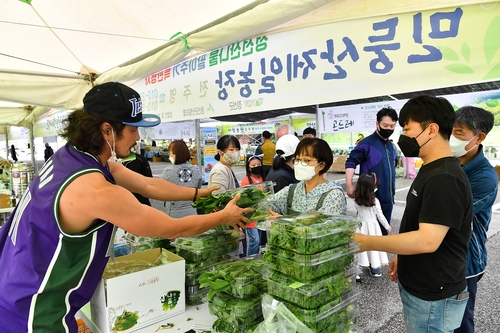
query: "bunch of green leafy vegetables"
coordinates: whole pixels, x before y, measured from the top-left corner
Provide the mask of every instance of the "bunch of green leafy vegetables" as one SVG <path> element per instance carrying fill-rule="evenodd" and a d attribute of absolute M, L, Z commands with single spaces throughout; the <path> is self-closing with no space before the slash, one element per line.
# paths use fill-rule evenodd
<path fill-rule="evenodd" d="M 210 313 L 217 316 L 218 318 L 237 326 L 253 324 L 262 314 L 261 295 L 243 299 L 236 298 L 228 294 L 222 292 L 218 292 L 213 296 L 208 305 Z"/>
<path fill-rule="evenodd" d="M 286 275 L 274 270 L 269 270 L 267 275 L 268 281 L 268 293 L 274 297 L 278 297 L 299 307 L 305 309 L 314 309 L 319 307 L 336 299 L 340 299 L 345 295 L 353 290 L 353 275 L 347 276 L 344 270 L 337 271 L 326 277 L 322 277 L 307 283 L 301 282 L 294 278 Z"/>
<path fill-rule="evenodd" d="M 223 255 L 211 258 L 205 261 L 199 262 L 186 262 L 185 265 L 185 270 L 186 274 L 190 273 L 194 273 L 207 271 L 212 269 L 214 265 L 224 262 L 228 261 L 231 257 L 230 254 L 225 254 Z"/>
<path fill-rule="evenodd" d="M 261 219 L 269 216 L 266 202 L 262 203 L 269 193 L 266 193 L 260 189 L 252 187 L 248 187 L 216 194 L 211 194 L 204 198 L 200 198 L 191 205 L 195 208 L 201 210 L 206 214 L 216 211 L 222 210 L 235 196 L 238 193 L 240 193 L 240 197 L 236 204 L 238 207 L 245 208 L 251 207 L 255 210 L 249 213 L 246 213 L 245 216 L 252 221 Z"/>
<path fill-rule="evenodd" d="M 321 252 L 351 242 L 354 237 L 354 233 L 358 223 L 355 219 L 347 217 L 331 217 L 325 221 L 325 215 L 318 215 L 309 219 L 302 219 L 298 217 L 295 219 L 279 219 L 273 222 L 269 231 L 270 236 L 268 242 L 272 245 L 285 249 L 289 249 L 302 254 L 312 254 Z"/>
<path fill-rule="evenodd" d="M 239 333 L 253 333 L 257 325 L 262 321 L 263 321 L 263 317 L 258 318 L 260 319 L 255 320 L 255 322 L 251 324 L 248 324 L 236 325 L 230 321 L 226 321 L 222 319 L 217 319 L 214 323 L 212 327 L 216 332 Z"/>
<path fill-rule="evenodd" d="M 116 318 L 113 329 L 113 331 L 124 331 L 129 329 L 137 324 L 139 317 L 139 316 L 136 312 L 132 312 L 125 310 L 124 310 L 122 314 Z"/>
<path fill-rule="evenodd" d="M 310 260 L 302 259 L 301 261 L 297 261 L 298 256 L 293 260 L 287 259 L 274 252 L 269 251 L 264 254 L 263 259 L 269 267 L 285 274 L 292 276 L 301 281 L 312 281 L 325 275 L 330 274 L 340 269 L 343 269 L 353 264 L 354 260 L 354 249 L 348 246 L 344 247 L 339 247 L 339 251 L 336 252 L 335 256 L 329 257 L 331 258 L 323 257 L 315 258 Z"/>
<path fill-rule="evenodd" d="M 217 246 L 239 238 L 240 233 L 234 230 L 220 231 L 209 231 L 199 235 L 186 237 L 179 237 L 173 242 L 177 248 L 177 245 L 186 249 L 192 248 L 193 249 L 201 249 L 209 247 Z"/>
<path fill-rule="evenodd" d="M 227 243 L 202 249 L 186 249 L 182 247 L 178 246 L 176 249 L 177 254 L 182 257 L 187 261 L 185 262 L 197 263 L 208 260 L 208 259 L 232 253 L 238 248 L 238 240 L 234 240 Z"/>
<path fill-rule="evenodd" d="M 265 263 L 261 260 L 236 260 L 223 263 L 215 266 L 213 271 L 202 273 L 198 280 L 201 288 L 207 286 L 211 288 L 207 298 L 208 301 L 213 297 L 216 292 L 226 292 L 235 297 L 245 297 L 264 292 L 262 289 L 265 284 L 262 274 L 262 269 Z"/>

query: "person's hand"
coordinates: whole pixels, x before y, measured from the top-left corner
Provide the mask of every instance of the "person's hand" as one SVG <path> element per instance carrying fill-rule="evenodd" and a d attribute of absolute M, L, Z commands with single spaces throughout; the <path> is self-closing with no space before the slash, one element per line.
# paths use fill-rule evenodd
<path fill-rule="evenodd" d="M 214 191 L 220 189 L 220 186 L 213 186 L 211 187 L 205 188 L 201 188 L 198 190 L 197 197 L 201 197 L 202 198 L 206 197 Z"/>
<path fill-rule="evenodd" d="M 252 222 L 242 214 L 252 212 L 252 208 L 239 208 L 236 204 L 240 197 L 240 193 L 237 193 L 234 197 L 226 206 L 222 211 L 227 215 L 223 222 L 224 223 L 233 227 L 235 230 L 240 231 L 240 229 L 244 228 L 246 224 Z"/>
<path fill-rule="evenodd" d="M 351 184 L 352 185 L 347 185 L 346 183 L 346 189 L 347 195 L 351 198 L 355 198 L 355 187 Z"/>
<path fill-rule="evenodd" d="M 388 267 L 388 275 L 391 281 L 397 283 L 398 279 L 398 275 L 397 268 L 398 258 L 396 254 L 391 260 Z"/>
<path fill-rule="evenodd" d="M 368 236 L 361 233 L 355 233 L 354 236 L 354 241 L 359 245 L 359 249 L 355 252 L 358 253 L 366 251 L 366 241 Z"/>
<path fill-rule="evenodd" d="M 270 208 L 269 207 L 269 211 L 270 215 L 269 218 L 276 218 L 281 216 L 283 216 L 275 212 Z"/>
<path fill-rule="evenodd" d="M 386 230 L 388 234 L 390 234 L 392 230 L 392 226 L 389 226 Z"/>

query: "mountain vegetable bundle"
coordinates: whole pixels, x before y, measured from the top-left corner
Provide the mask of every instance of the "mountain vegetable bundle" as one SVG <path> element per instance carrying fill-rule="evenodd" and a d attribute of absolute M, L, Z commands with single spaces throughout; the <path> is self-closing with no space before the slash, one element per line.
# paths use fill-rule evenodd
<path fill-rule="evenodd" d="M 242 194 L 236 204 L 241 208 L 246 208 L 250 207 L 255 209 L 251 212 L 244 215 L 252 221 L 261 219 L 270 215 L 267 209 L 267 202 L 262 202 L 270 193 L 263 192 L 263 190 L 253 186 L 248 187 L 244 187 L 218 194 L 211 194 L 204 198 L 199 198 L 196 202 L 191 205 L 195 208 L 202 210 L 206 214 L 216 211 L 222 210 L 235 196 L 238 193 Z"/>
<path fill-rule="evenodd" d="M 226 293 L 219 292 L 214 295 L 208 305 L 210 313 L 217 316 L 221 320 L 233 326 L 253 325 L 259 322 L 262 315 L 261 300 L 261 294 L 251 298 L 241 299 L 236 298 Z"/>
<path fill-rule="evenodd" d="M 131 312 L 124 310 L 122 314 L 116 318 L 113 329 L 113 331 L 124 331 L 129 329 L 136 325 L 138 321 L 139 317 L 137 313 L 138 312 Z"/>
<path fill-rule="evenodd" d="M 301 282 L 292 277 L 271 269 L 265 269 L 264 276 L 268 281 L 268 293 L 273 296 L 278 297 L 292 304 L 304 309 L 314 309 L 319 307 L 336 299 L 342 299 L 344 295 L 352 291 L 354 287 L 354 275 L 353 270 L 342 270 L 334 272 L 333 274 L 307 283 Z"/>
<path fill-rule="evenodd" d="M 272 219 L 268 239 L 269 244 L 285 249 L 291 250 L 301 254 L 314 254 L 346 244 L 352 241 L 358 223 L 356 219 L 348 216 L 329 216 L 321 214 L 312 214 L 293 217 L 286 217 Z"/>
<path fill-rule="evenodd" d="M 276 252 L 273 247 L 269 247 L 269 251 L 264 254 L 263 258 L 267 265 L 269 267 L 285 274 L 290 275 L 301 281 L 312 281 L 323 276 L 345 268 L 354 263 L 354 257 L 355 247 L 348 244 L 316 254 L 308 255 L 303 255 L 292 251 L 280 249 Z"/>
<path fill-rule="evenodd" d="M 230 241 L 238 239 L 240 235 L 238 232 L 234 230 L 222 231 L 210 231 L 199 235 L 186 237 L 180 237 L 176 239 L 173 243 L 176 247 L 179 246 L 186 249 L 201 249 L 209 247 L 215 246 L 226 243 Z"/>
<path fill-rule="evenodd" d="M 203 273 L 199 278 L 200 288 L 207 286 L 211 288 L 207 298 L 209 302 L 216 292 L 225 292 L 237 298 L 244 298 L 264 292 L 266 288 L 266 283 L 262 276 L 262 269 L 265 263 L 261 260 L 235 260 L 215 266 L 213 271 Z"/>
<path fill-rule="evenodd" d="M 186 248 L 181 245 L 176 245 L 177 254 L 182 257 L 188 262 L 200 262 L 231 253 L 238 249 L 238 243 L 237 239 L 225 243 L 216 245 L 209 247 L 200 249 Z"/>

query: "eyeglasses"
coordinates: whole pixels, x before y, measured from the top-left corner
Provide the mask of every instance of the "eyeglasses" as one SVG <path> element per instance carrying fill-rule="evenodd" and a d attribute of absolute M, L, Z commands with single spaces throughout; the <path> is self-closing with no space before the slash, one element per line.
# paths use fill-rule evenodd
<path fill-rule="evenodd" d="M 309 162 L 310 163 L 314 160 L 304 159 L 299 159 L 295 158 L 294 157 L 293 162 L 294 165 L 298 165 L 299 163 L 299 161 L 302 166 L 309 166 Z M 317 165 L 321 163 L 320 161 Z"/>

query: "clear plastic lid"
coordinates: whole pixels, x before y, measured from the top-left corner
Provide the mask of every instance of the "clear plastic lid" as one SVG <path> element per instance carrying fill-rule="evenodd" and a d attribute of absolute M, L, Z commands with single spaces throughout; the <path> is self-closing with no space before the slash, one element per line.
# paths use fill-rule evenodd
<path fill-rule="evenodd" d="M 262 315 L 261 299 L 261 295 L 247 298 L 236 298 L 226 293 L 217 292 L 213 298 L 209 301 L 209 307 L 210 313 L 215 314 L 213 315 L 223 314 L 232 318 L 249 317 L 255 319 Z"/>
<path fill-rule="evenodd" d="M 268 243 L 281 248 L 293 250 L 299 253 L 306 254 L 312 254 L 327 250 L 348 243 L 353 240 L 355 230 L 358 226 L 358 219 L 347 216 L 330 216 L 317 213 L 315 214 L 303 214 L 295 216 L 284 216 L 279 218 L 267 219 Z"/>
<path fill-rule="evenodd" d="M 185 263 L 185 270 L 186 274 L 194 273 L 193 274 L 211 270 L 216 264 L 221 263 L 228 261 L 231 257 L 229 254 L 222 254 L 224 255 L 213 257 L 201 262 L 189 263 Z"/>
<path fill-rule="evenodd" d="M 338 270 L 330 275 L 321 277 L 312 281 L 304 282 L 299 281 L 295 277 L 287 275 L 275 270 L 265 267 L 263 271 L 263 277 L 269 281 L 274 282 L 286 291 L 303 294 L 304 296 L 311 297 L 326 290 L 333 291 L 339 295 L 345 290 L 350 291 L 354 285 L 355 278 L 353 278 L 355 274 L 355 268 L 353 267 L 343 270 Z"/>
<path fill-rule="evenodd" d="M 264 259 L 272 255 L 281 260 L 289 261 L 297 264 L 306 266 L 311 265 L 316 265 L 336 259 L 343 256 L 347 254 L 354 253 L 358 247 L 353 241 L 349 243 L 317 253 L 313 254 L 301 254 L 291 250 L 283 249 L 274 246 L 268 245 L 267 248 L 267 252 L 264 256 Z"/>
<path fill-rule="evenodd" d="M 212 247 L 200 249 L 186 248 L 182 246 L 176 246 L 177 254 L 186 260 L 186 262 L 197 262 L 197 263 L 208 260 L 215 257 L 220 257 L 220 256 L 229 254 L 237 250 L 238 246 L 238 242 L 236 239 L 229 242 Z"/>
<path fill-rule="evenodd" d="M 238 239 L 241 234 L 234 230 L 223 230 L 219 231 L 215 230 L 211 230 L 200 235 L 185 237 L 180 237 L 176 239 L 171 243 L 173 246 L 191 250 L 205 249 L 205 248 L 218 246 L 227 242 Z"/>

